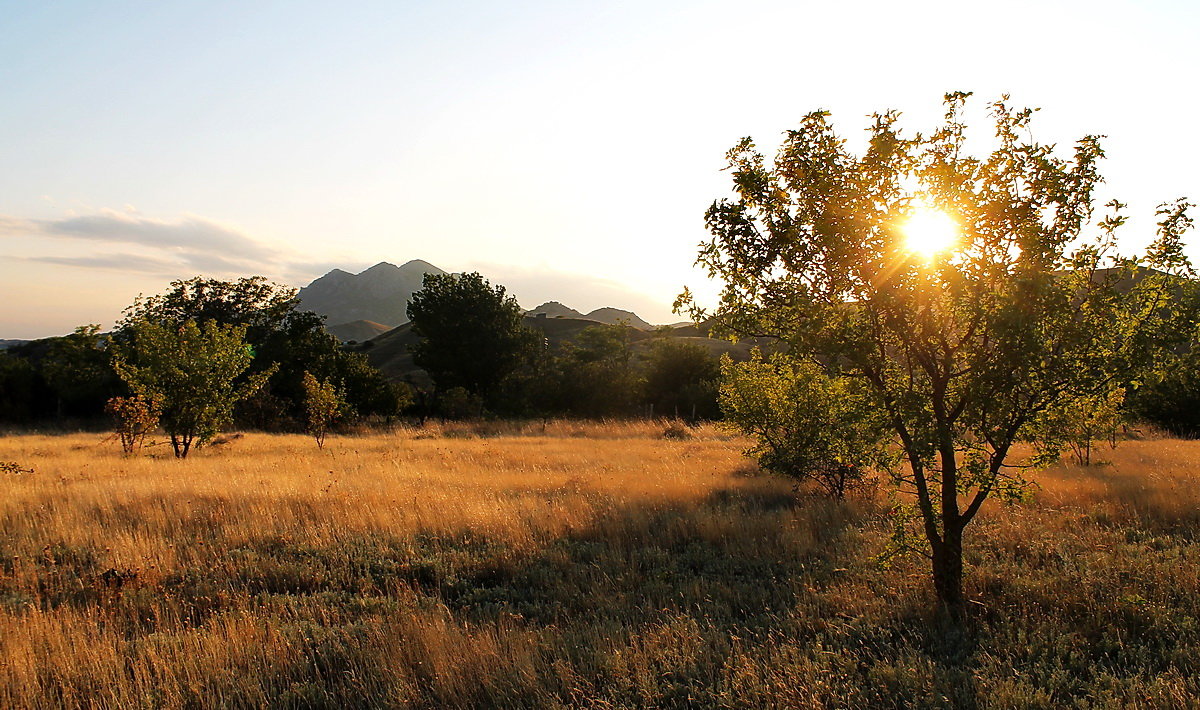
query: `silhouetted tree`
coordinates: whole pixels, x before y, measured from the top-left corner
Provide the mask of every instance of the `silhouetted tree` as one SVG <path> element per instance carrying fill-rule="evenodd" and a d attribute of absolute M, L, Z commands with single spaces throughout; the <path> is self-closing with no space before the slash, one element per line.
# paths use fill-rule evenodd
<path fill-rule="evenodd" d="M 425 274 L 422 289 L 414 294 L 407 308 L 413 331 L 421 340 L 412 349 L 414 362 L 428 372 L 438 390 L 443 392 L 459 387 L 491 404 L 502 381 L 519 367 L 540 340 L 535 333 L 524 326 L 522 310 L 514 298 L 507 295 L 503 286 L 493 286 L 478 273 L 461 274 Z"/>
<path fill-rule="evenodd" d="M 565 342 L 559 348 L 555 365 L 559 403 L 562 411 L 576 416 L 595 417 L 630 416 L 637 413 L 641 401 L 643 385 L 642 372 L 632 347 L 631 330 L 628 326 L 600 324 L 586 328 L 579 332 L 574 341 Z"/>
<path fill-rule="evenodd" d="M 689 343 L 663 339 L 653 343 L 646 359 L 643 390 L 646 401 L 653 405 L 654 411 L 662 415 L 676 414 L 687 417 L 714 418 L 721 414 L 717 404 L 717 393 L 721 372 L 718 359 L 701 346 Z"/>
<path fill-rule="evenodd" d="M 66 414 L 81 416 L 94 415 L 102 409 L 106 401 L 121 391 L 121 383 L 111 365 L 104 338 L 97 324 L 76 327 L 72 334 L 52 339 L 40 363 L 40 369 L 48 385 L 54 394 L 56 411 L 59 416 Z"/>

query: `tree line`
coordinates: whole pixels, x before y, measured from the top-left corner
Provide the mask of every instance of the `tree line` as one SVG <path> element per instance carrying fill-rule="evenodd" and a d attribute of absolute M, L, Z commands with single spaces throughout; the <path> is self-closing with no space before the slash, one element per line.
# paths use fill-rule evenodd
<path fill-rule="evenodd" d="M 307 373 L 338 385 L 351 409 L 361 416 L 396 416 L 412 399 L 405 386 L 392 384 L 360 354 L 347 351 L 324 329 L 321 316 L 297 309 L 296 291 L 255 276 L 227 282 L 199 277 L 173 282 L 166 293 L 139 299 L 129 307 L 111 333 L 102 333 L 95 324 L 78 328 L 70 335 L 25 343 L 0 354 L 0 418 L 9 423 L 29 423 L 65 417 L 85 419 L 100 416 L 113 397 L 147 396 L 154 390 L 186 390 L 198 393 L 226 379 L 236 388 L 220 397 L 207 396 L 207 405 L 223 409 L 214 419 L 271 431 L 294 430 L 306 419 L 304 379 Z"/>
<path fill-rule="evenodd" d="M 718 418 L 717 396 L 719 360 L 702 347 L 663 336 L 649 339 L 649 348 L 636 348 L 630 326 L 599 324 L 582 329 L 573 337 L 554 344 L 526 324 L 522 309 L 502 285 L 492 285 L 478 273 L 426 275 L 421 290 L 415 293 L 407 310 L 415 334 L 421 339 L 413 349 L 414 362 L 428 373 L 436 386 L 431 396 L 430 411 L 453 415 L 488 412 L 506 416 L 570 416 L 592 418 L 640 416 L 676 416 L 692 419 Z"/>
<path fill-rule="evenodd" d="M 502 286 L 493 286 L 478 274 L 430 276 L 408 307 L 421 341 L 413 348 L 414 361 L 428 372 L 435 386 L 430 390 L 390 380 L 352 347 L 345 347 L 324 329 L 321 316 L 299 309 L 295 291 L 257 276 L 227 281 L 197 277 L 174 282 L 166 292 L 136 300 L 109 334 L 92 325 L 81 327 L 70 335 L 27 343 L 0 353 L 0 421 L 16 424 L 113 416 L 131 448 L 154 424 L 163 426 L 180 456 L 229 425 L 271 431 L 324 430 L 357 419 L 569 416 L 584 417 L 679 416 L 696 419 L 717 417 L 718 360 L 701 347 L 657 337 L 649 348 L 635 349 L 629 326 L 597 324 L 554 346 L 524 323 L 523 312 Z"/>

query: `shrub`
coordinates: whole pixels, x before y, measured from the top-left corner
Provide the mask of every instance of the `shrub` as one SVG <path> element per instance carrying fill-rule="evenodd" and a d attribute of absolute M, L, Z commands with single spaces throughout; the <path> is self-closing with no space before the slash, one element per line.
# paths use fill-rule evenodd
<path fill-rule="evenodd" d="M 813 481 L 831 497 L 841 499 L 850 490 L 864 484 L 871 468 L 890 468 L 894 457 L 889 451 L 887 429 L 878 409 L 872 406 L 858 382 L 847 378 L 831 378 L 815 365 L 797 362 L 777 354 L 767 361 L 756 351 L 749 362 L 735 363 L 727 357 L 723 358 L 720 403 L 725 418 L 730 425 L 753 438 L 755 443 L 747 452 L 765 470 L 801 481 Z"/>
<path fill-rule="evenodd" d="M 127 397 L 114 397 L 108 400 L 104 410 L 115 419 L 116 432 L 124 453 L 133 454 L 142 446 L 147 436 L 158 427 L 161 410 L 161 403 L 157 398 L 140 395 Z"/>

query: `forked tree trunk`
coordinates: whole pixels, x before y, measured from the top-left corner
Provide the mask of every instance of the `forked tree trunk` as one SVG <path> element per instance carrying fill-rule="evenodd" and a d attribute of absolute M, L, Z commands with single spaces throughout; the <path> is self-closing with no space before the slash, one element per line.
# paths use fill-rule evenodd
<path fill-rule="evenodd" d="M 186 458 L 190 449 L 193 437 L 190 435 L 183 435 L 171 434 L 171 442 L 174 454 L 176 458 Z"/>

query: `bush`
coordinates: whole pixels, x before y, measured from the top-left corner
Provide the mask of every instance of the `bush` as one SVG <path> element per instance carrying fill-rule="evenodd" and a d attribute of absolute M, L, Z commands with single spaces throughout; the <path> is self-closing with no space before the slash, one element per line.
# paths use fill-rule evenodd
<path fill-rule="evenodd" d="M 722 360 L 721 408 L 727 422 L 733 427 L 754 439 L 755 443 L 746 453 L 756 459 L 762 469 L 801 481 L 813 481 L 830 497 L 842 499 L 849 490 L 864 485 L 871 469 L 891 467 L 894 461 L 885 422 L 857 381 L 846 378 L 829 377 L 816 365 L 794 361 L 777 354 L 767 361 L 756 351 L 749 362 L 735 363 L 727 357 Z"/>
<path fill-rule="evenodd" d="M 133 454 L 141 447 L 148 435 L 158 427 L 162 408 L 160 399 L 141 395 L 127 397 L 115 397 L 108 400 L 105 411 L 115 419 L 116 433 L 119 439 L 124 453 Z"/>

